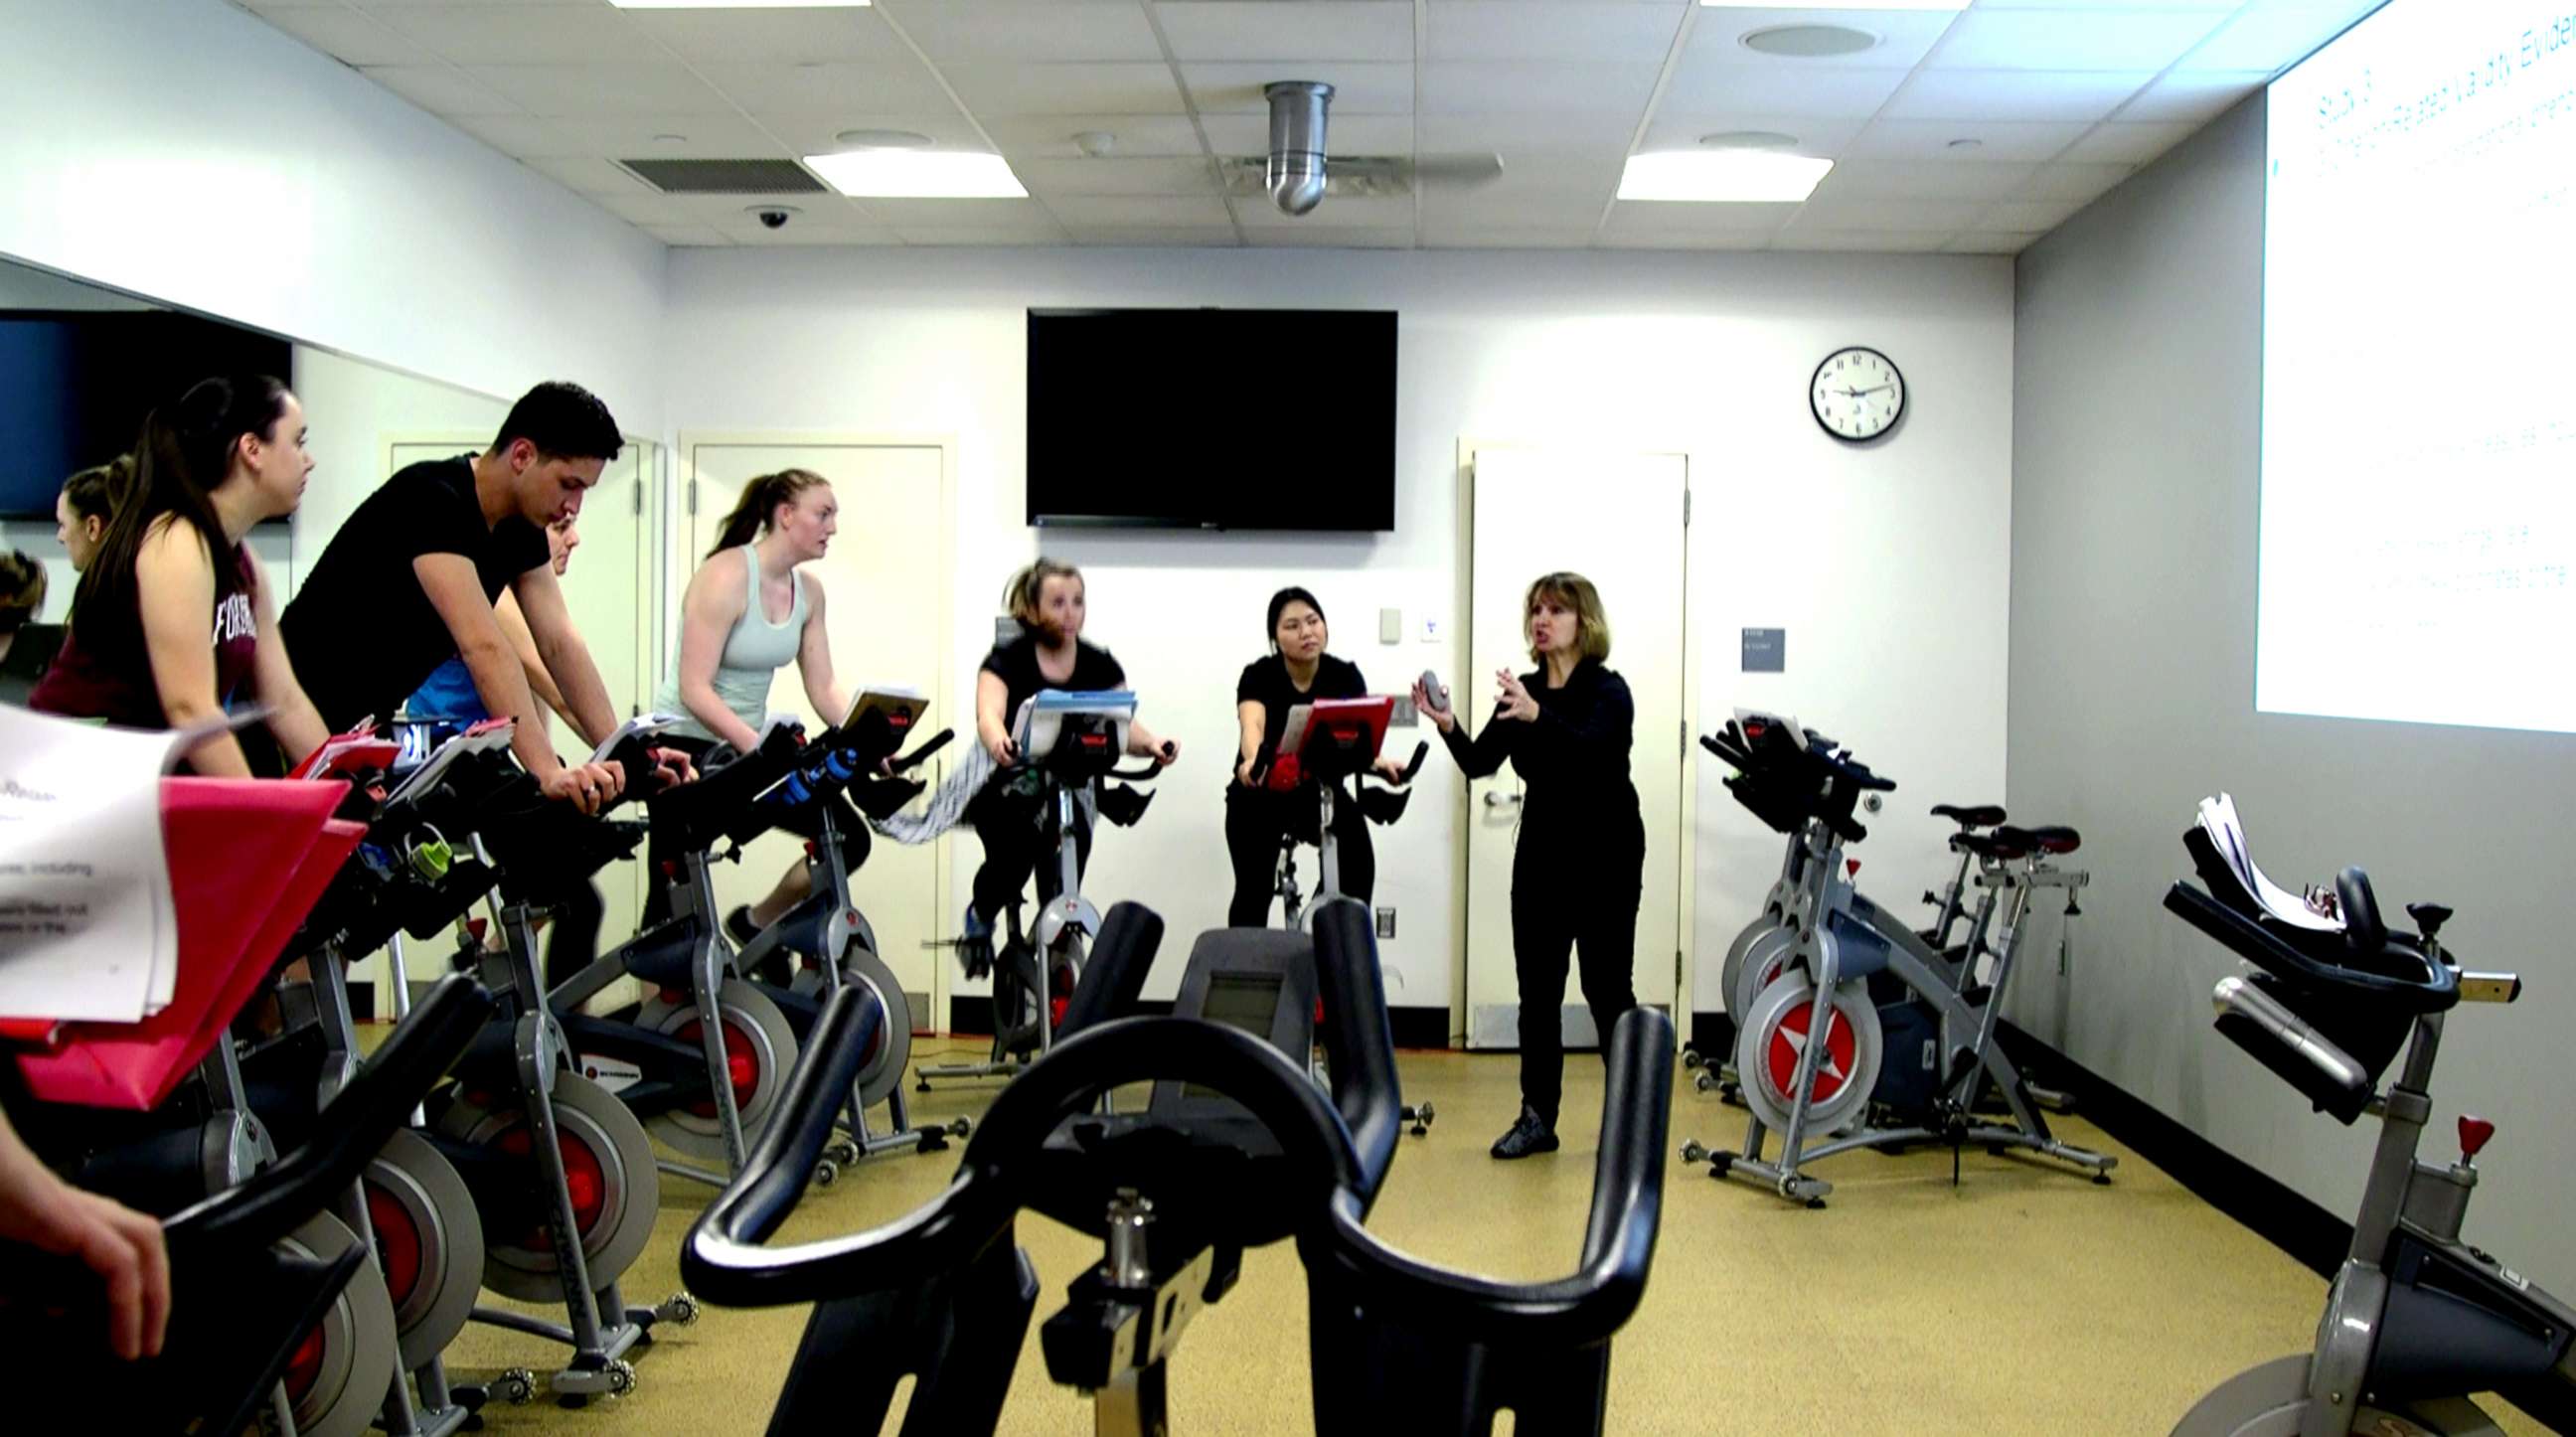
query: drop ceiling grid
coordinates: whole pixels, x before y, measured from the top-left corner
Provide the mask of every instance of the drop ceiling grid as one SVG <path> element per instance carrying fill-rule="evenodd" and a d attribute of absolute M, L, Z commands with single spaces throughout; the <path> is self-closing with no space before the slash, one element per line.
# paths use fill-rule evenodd
<path fill-rule="evenodd" d="M 518 0 L 509 6 L 428 0 L 231 0 L 666 242 L 1360 244 L 1561 247 L 1579 230 L 1593 246 L 2008 251 L 2043 232 L 2369 8 L 2372 0 L 1982 0 L 1958 13 L 1701 7 L 1683 0 L 882 0 L 869 10 L 625 11 L 600 0 Z M 914 129 L 940 145 L 1000 152 L 1029 185 L 1026 202 L 938 202 L 935 218 L 911 205 L 800 196 L 808 213 L 786 232 L 764 232 L 741 206 L 714 213 L 642 187 L 612 162 L 631 157 L 796 157 L 831 147 L 849 129 Z M 1260 82 L 1285 77 L 1337 82 L 1332 151 L 1407 157 L 1491 151 L 1505 158 L 1504 178 L 1481 190 L 1422 184 L 1396 200 L 1335 196 L 1303 221 L 1222 191 L 1218 162 L 1265 146 Z M 1807 206 L 1730 206 L 1716 216 L 1610 199 L 1626 156 L 1733 129 L 1784 130 L 1838 165 Z M 1879 33 L 1882 44 L 1854 56 L 1802 61 L 1752 53 L 1738 42 L 1750 30 L 1791 23 L 1845 23 Z M 1095 128 L 1118 137 L 1110 158 L 1081 158 L 1071 136 Z"/>

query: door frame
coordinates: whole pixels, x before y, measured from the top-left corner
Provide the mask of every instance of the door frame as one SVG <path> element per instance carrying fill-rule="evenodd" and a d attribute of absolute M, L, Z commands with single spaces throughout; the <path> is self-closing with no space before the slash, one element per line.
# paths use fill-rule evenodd
<path fill-rule="evenodd" d="M 1691 525 L 1694 517 L 1693 451 L 1683 446 L 1632 445 L 1581 438 L 1487 439 L 1468 434 L 1459 438 L 1456 460 L 1457 511 L 1453 655 L 1459 663 L 1473 658 L 1475 455 L 1481 450 L 1563 451 L 1596 448 L 1680 459 L 1683 468 L 1684 514 L 1681 708 L 1683 757 L 1677 842 L 1674 1022 L 1685 1035 L 1696 997 L 1693 992 L 1696 891 L 1696 767 L 1691 755 L 1700 726 L 1698 712 L 1700 661 L 1690 622 L 1698 599 L 1698 571 L 1691 562 Z M 1459 784 L 1453 824 L 1452 871 L 1457 874 L 1450 914 L 1451 951 L 1456 955 L 1450 986 L 1451 1047 L 1464 1050 L 1469 1039 L 1468 938 L 1470 851 L 1474 812 L 1469 784 Z"/>
<path fill-rule="evenodd" d="M 695 569 L 694 526 L 700 500 L 695 459 L 698 446 L 792 446 L 936 449 L 940 455 L 940 492 L 935 507 L 939 519 L 934 551 L 938 575 L 931 604 L 938 641 L 931 693 L 945 696 L 951 713 L 967 716 L 967 740 L 972 741 L 973 694 L 958 703 L 954 690 L 956 637 L 954 627 L 959 440 L 954 433 L 905 431 L 727 428 L 678 430 L 670 450 L 671 497 L 664 507 L 672 525 L 670 541 L 661 546 L 665 567 L 663 597 L 658 616 L 673 635 L 677 634 L 677 609 L 689 578 Z M 949 1032 L 953 963 L 932 962 L 928 1013 L 915 1015 L 916 1025 L 928 1018 L 936 1032 Z M 932 845 L 936 889 L 942 894 L 956 892 L 954 844 L 946 835 Z M 672 645 L 659 647 L 649 671 L 657 693 Z M 953 719 L 940 721 L 940 726 L 954 727 Z"/>

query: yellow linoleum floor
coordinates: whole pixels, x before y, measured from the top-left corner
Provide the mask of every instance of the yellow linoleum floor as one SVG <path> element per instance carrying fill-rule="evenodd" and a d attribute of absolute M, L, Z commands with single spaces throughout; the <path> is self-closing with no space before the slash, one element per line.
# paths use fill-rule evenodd
<path fill-rule="evenodd" d="M 1672 1161 L 1655 1273 L 1642 1309 L 1614 1346 L 1610 1430 L 1617 1433 L 2163 1433 L 2203 1390 L 2242 1367 L 2307 1346 L 2324 1296 L 2323 1282 L 2075 1117 L 2055 1120 L 2066 1140 L 2119 1152 L 2122 1164 L 2107 1188 L 2054 1164 L 1969 1152 L 1956 1188 L 1947 1151 L 1842 1155 L 1815 1169 L 1837 1183 L 1828 1209 L 1813 1212 Z M 1602 1070 L 1588 1055 L 1568 1059 L 1564 1150 L 1520 1163 L 1495 1163 L 1485 1148 L 1517 1111 L 1516 1066 L 1510 1057 L 1421 1052 L 1401 1060 L 1406 1097 L 1437 1105 L 1431 1136 L 1407 1140 L 1370 1226 L 1422 1257 L 1515 1279 L 1557 1275 L 1574 1265 L 1588 1201 Z M 638 1391 L 573 1412 L 538 1402 L 488 1413 L 491 1433 L 759 1434 L 805 1320 L 803 1310 L 710 1310 L 696 1326 L 670 1329 L 640 1358 Z M 1310 1433 L 1303 1275 L 1290 1244 L 1247 1254 L 1242 1284 L 1187 1328 L 1172 1368 L 1171 1403 L 1177 1433 Z M 1090 1433 L 1089 1404 L 1048 1382 L 1036 1335 L 1070 1279 L 1100 1256 L 1096 1241 L 1031 1216 L 1020 1227 L 1044 1285 L 1001 1430 L 1016 1434 Z M 956 1160 L 949 1154 L 881 1157 L 806 1198 L 783 1240 L 856 1230 L 907 1212 L 943 1186 Z M 665 1177 L 654 1243 L 625 1281 L 629 1301 L 646 1305 L 677 1288 L 677 1246 L 707 1190 Z M 476 1325 L 449 1354 L 463 1380 L 509 1365 L 548 1371 L 560 1348 Z M 1733 1148 L 1743 1137 L 1744 1114 L 1690 1088 L 1677 1068 L 1673 1135 Z M 978 1113 L 996 1086 L 986 1082 L 916 1096 L 916 1122 Z M 971 1045 L 932 1040 L 914 1046 L 917 1061 Z"/>

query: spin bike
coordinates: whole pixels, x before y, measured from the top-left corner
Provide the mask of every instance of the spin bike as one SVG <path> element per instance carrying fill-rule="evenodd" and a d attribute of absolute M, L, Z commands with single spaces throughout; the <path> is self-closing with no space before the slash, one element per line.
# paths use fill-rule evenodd
<path fill-rule="evenodd" d="M 1366 821 L 1385 826 L 1399 820 L 1410 801 L 1409 785 L 1427 758 L 1428 743 L 1419 743 L 1397 780 L 1380 779 L 1382 791 L 1368 788 L 1392 713 L 1392 698 L 1324 699 L 1295 705 L 1288 711 L 1274 756 L 1255 776 L 1255 787 L 1286 796 L 1308 788 L 1315 794 L 1320 888 L 1309 906 L 1298 882 L 1296 852 L 1304 837 L 1295 827 L 1283 834 L 1273 891 L 1280 900 L 1283 928 L 1303 932 L 1315 912 L 1341 897 L 1338 837 L 1334 827 L 1341 783 L 1346 779 L 1354 785 L 1353 798 Z M 1403 1107 L 1400 1116 L 1413 1136 L 1425 1136 L 1437 1113 L 1428 1101 Z"/>
<path fill-rule="evenodd" d="M 683 1249 L 683 1273 L 713 1300 L 732 1305 L 816 1304 L 769 1428 L 773 1434 L 883 1425 L 900 1380 L 918 1378 L 900 1429 L 907 1437 L 994 1432 L 1039 1294 L 1035 1270 L 1014 1237 L 1020 1210 L 1030 1207 L 1102 1240 L 1105 1260 L 1072 1281 L 1064 1308 L 1042 1323 L 1039 1341 L 1051 1379 L 1088 1395 L 1099 1434 L 1168 1433 L 1168 1369 L 1190 1319 L 1238 1285 L 1244 1250 L 1294 1237 L 1307 1277 L 1314 1424 L 1318 1432 L 1487 1433 L 1503 1407 L 1525 1432 L 1598 1433 L 1604 1429 L 1612 1338 L 1643 1298 L 1660 1216 L 1670 1020 L 1650 1009 L 1631 1009 L 1613 1032 L 1593 1199 L 1579 1270 L 1554 1282 L 1511 1284 L 1434 1267 L 1392 1249 L 1363 1226 L 1395 1157 L 1400 1096 L 1369 916 L 1354 900 L 1319 905 L 1310 938 L 1269 929 L 1215 929 L 1196 941 L 1171 1017 L 1135 1016 L 1162 923 L 1132 902 L 1112 909 L 1059 1041 L 996 1098 L 946 1191 L 919 1210 L 871 1231 L 776 1251 L 760 1248 L 792 1211 L 854 1067 L 850 1042 L 820 1043 L 747 1171 L 696 1222 Z M 1334 1086 L 1329 1097 L 1305 1071 L 1319 999 Z M 1113 1087 L 1152 1080 L 1144 1111 L 1103 1116 L 1096 1105 Z M 870 1020 L 844 993 L 826 1010 L 826 1030 Z"/>
<path fill-rule="evenodd" d="M 2174 1428 L 2177 1437 L 2334 1437 L 2349 1433 L 2497 1434 L 2501 1431 L 2470 1397 L 2494 1391 L 2559 1431 L 2576 1430 L 2576 1310 L 2459 1236 L 2479 1176 L 2475 1158 L 2496 1132 L 2492 1122 L 2459 1117 L 2460 1160 L 2440 1167 L 2416 1157 L 2433 1109 L 2428 1087 L 2448 1015 L 2461 1003 L 2513 1003 L 2522 991 L 2517 974 L 2463 972 L 2438 939 L 2453 911 L 2435 903 L 2408 904 L 2416 935 L 2387 928 L 2364 870 L 2344 868 L 2331 890 L 2304 897 L 2276 887 L 2254 863 L 2231 798 L 2204 800 L 2198 823 L 2184 835 L 2203 887 L 2175 883 L 2164 905 L 2257 970 L 2220 980 L 2213 994 L 2218 1031 L 2344 1125 L 2369 1113 L 2382 1124 L 2345 1259 L 2331 1286 L 2313 1350 L 2253 1367 L 2213 1389 Z M 2403 1069 L 2382 1092 L 2379 1079 L 2402 1050 Z"/>
<path fill-rule="evenodd" d="M 1739 771 L 1726 782 L 1739 801 L 1806 850 L 1794 860 L 1799 881 L 1773 938 L 1749 945 L 1731 1002 L 1740 1003 L 1735 1065 L 1751 1120 L 1740 1153 L 1686 1144 L 1684 1161 L 1708 1161 L 1712 1177 L 1740 1177 L 1817 1208 L 1833 1186 L 1802 1171 L 1803 1165 L 1856 1147 L 1897 1148 L 1937 1141 L 1958 1152 L 1971 1143 L 1995 1152 L 2025 1148 L 2088 1170 L 2102 1184 L 2118 1159 L 2057 1141 L 1995 1035 L 2018 936 L 2000 938 L 1991 982 L 1976 983 L 1976 945 L 1953 957 L 1874 905 L 1853 886 L 1843 847 L 1867 836 L 1853 816 L 1863 794 L 1895 788 L 1827 740 L 1771 715 L 1744 712 L 1702 745 Z M 1997 880 L 2005 930 L 2017 930 L 2035 889 L 2075 883 L 2040 874 L 2037 855 L 2071 852 L 2081 840 L 2070 830 L 2035 830 L 1982 846 L 1999 861 L 2021 859 L 2025 870 Z M 2008 1112 L 2003 1122 L 1982 1122 L 1975 1111 L 1988 1081 Z M 1873 1103 L 1896 1119 L 1893 1127 L 1867 1127 Z M 1782 1134 L 1778 1161 L 1763 1159 L 1766 1137 Z"/>
<path fill-rule="evenodd" d="M 997 773 L 993 783 L 1031 785 L 1040 800 L 1040 822 L 1057 855 L 1056 882 L 1033 927 L 1025 935 L 1016 901 L 1005 913 L 1005 939 L 994 956 L 992 997 L 995 1031 L 989 1057 L 981 1062 L 918 1067 L 916 1091 L 928 1092 L 932 1078 L 1010 1077 L 1022 1072 L 1051 1045 L 1101 922 L 1099 912 L 1080 890 L 1080 810 L 1091 809 L 1121 827 L 1139 822 L 1152 797 L 1112 781 L 1144 782 L 1160 775 L 1154 763 L 1119 770 L 1137 703 L 1134 692 L 1042 690 L 1023 704 L 1012 735 L 1020 762 Z"/>

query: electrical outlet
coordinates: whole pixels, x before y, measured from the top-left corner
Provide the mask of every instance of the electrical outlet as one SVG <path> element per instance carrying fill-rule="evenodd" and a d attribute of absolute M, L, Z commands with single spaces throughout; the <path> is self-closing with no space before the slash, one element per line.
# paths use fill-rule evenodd
<path fill-rule="evenodd" d="M 1376 908 L 1375 913 L 1377 937 L 1381 939 L 1392 939 L 1396 932 L 1396 909 L 1392 906 Z"/>

